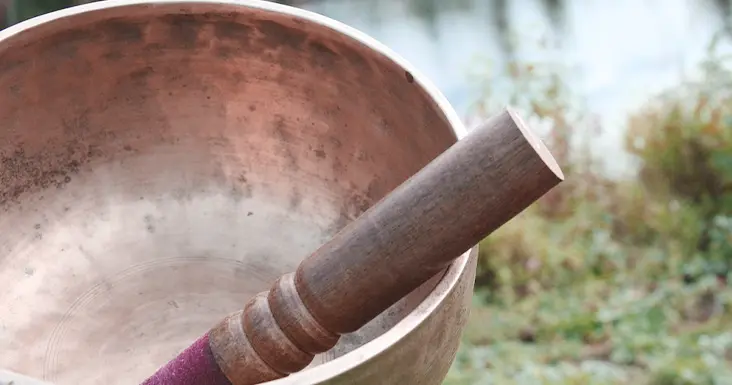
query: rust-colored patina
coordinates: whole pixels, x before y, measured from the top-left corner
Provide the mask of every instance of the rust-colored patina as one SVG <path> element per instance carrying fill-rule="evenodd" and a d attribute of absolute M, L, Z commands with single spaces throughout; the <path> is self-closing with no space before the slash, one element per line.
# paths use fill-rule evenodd
<path fill-rule="evenodd" d="M 366 35 L 321 16 L 271 3 L 252 1 L 111 1 L 68 9 L 27 21 L 0 32 L 0 276 L 0 367 L 59 385 L 128 384 L 139 382 L 255 294 L 268 289 L 277 277 L 294 270 L 302 258 L 461 137 L 465 130 L 441 94 L 408 64 Z M 364 327 L 341 338 L 335 348 L 317 357 L 308 369 L 271 384 L 440 384 L 451 364 L 466 317 L 474 276 L 475 248 Z"/>

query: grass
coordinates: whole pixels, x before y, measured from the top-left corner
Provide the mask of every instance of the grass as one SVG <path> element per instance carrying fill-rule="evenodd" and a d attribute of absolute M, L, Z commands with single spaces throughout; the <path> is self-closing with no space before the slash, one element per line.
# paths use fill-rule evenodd
<path fill-rule="evenodd" d="M 449 385 L 579 384 L 712 385 L 732 384 L 732 289 L 728 284 L 732 262 L 732 77 L 725 57 L 716 54 L 712 46 L 700 79 L 680 84 L 639 107 L 628 119 L 625 149 L 637 159 L 640 168 L 632 178 L 610 179 L 601 172 L 603 166 L 580 134 L 597 129 L 562 81 L 561 67 L 548 63 L 512 63 L 498 77 L 511 79 L 511 92 L 507 98 L 499 98 L 489 92 L 476 109 L 478 115 L 489 115 L 506 102 L 523 108 L 535 125 L 548 128 L 544 138 L 566 173 L 568 180 L 482 243 L 474 304 L 461 349 L 444 384 Z"/>

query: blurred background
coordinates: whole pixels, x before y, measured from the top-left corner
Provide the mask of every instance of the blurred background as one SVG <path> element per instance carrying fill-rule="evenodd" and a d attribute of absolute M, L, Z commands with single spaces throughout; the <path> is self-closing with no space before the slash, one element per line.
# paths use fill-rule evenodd
<path fill-rule="evenodd" d="M 282 2 L 321 13 L 364 31 L 405 57 L 440 88 L 470 127 L 508 103 L 521 108 L 539 130 L 567 173 L 568 180 L 482 243 L 471 318 L 446 385 L 551 385 L 558 384 L 732 385 L 732 258 L 732 78 L 730 50 L 732 1 L 718 0 L 292 0 Z M 0 0 L 0 22 L 7 26 L 43 13 L 89 1 L 55 0 Z"/>

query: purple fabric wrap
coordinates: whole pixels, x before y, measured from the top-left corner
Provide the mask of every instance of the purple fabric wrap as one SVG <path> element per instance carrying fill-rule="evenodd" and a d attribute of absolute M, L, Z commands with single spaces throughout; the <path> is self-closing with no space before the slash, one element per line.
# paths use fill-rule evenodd
<path fill-rule="evenodd" d="M 205 334 L 174 359 L 161 368 L 153 375 L 141 384 L 144 385 L 233 385 L 222 372 L 215 361 L 210 348 L 208 334 Z"/>

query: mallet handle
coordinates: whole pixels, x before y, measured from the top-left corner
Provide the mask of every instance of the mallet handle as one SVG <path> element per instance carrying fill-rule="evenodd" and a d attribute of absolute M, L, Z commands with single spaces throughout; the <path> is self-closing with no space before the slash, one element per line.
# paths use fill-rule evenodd
<path fill-rule="evenodd" d="M 533 135 L 514 111 L 507 109 L 471 132 L 378 202 L 303 261 L 294 273 L 282 276 L 269 291 L 257 295 L 241 311 L 229 316 L 209 332 L 209 347 L 218 366 L 233 385 L 251 385 L 283 377 L 307 367 L 315 355 L 331 349 L 342 334 L 356 331 L 400 299 L 447 267 L 451 262 L 533 203 L 563 180 L 563 174 L 556 162 L 540 140 Z"/>

